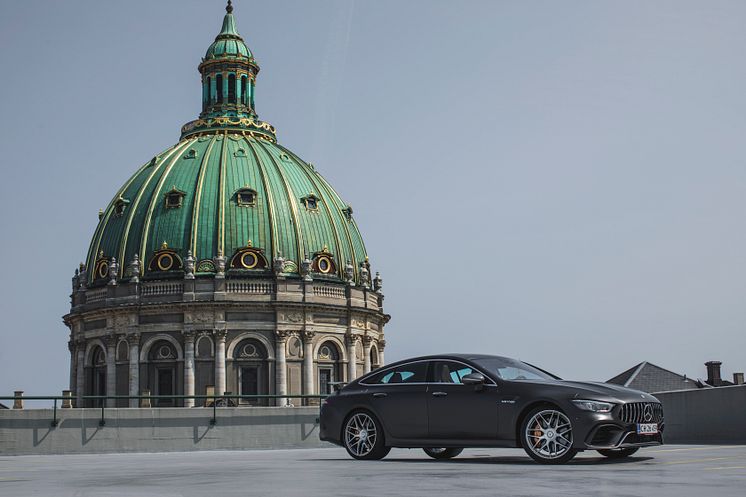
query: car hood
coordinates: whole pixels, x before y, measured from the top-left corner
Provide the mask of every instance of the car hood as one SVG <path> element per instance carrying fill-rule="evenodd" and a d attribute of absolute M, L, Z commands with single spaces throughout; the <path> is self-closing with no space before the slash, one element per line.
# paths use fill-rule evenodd
<path fill-rule="evenodd" d="M 573 397 L 579 399 L 594 400 L 616 402 L 660 402 L 654 396 L 647 393 L 618 385 L 598 382 L 586 382 L 562 380 L 551 381 L 550 380 L 533 382 L 539 384 L 551 385 L 555 388 L 560 387 Z"/>

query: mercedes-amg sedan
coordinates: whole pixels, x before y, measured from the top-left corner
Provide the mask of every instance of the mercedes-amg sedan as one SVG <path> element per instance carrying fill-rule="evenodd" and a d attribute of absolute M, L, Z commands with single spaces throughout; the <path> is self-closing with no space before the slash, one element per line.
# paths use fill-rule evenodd
<path fill-rule="evenodd" d="M 532 365 L 509 358 L 485 355 L 449 354 L 408 359 L 378 369 L 350 383 L 323 401 L 320 419 L 320 439 L 344 446 L 354 459 L 380 459 L 386 456 L 392 447 L 421 448 L 432 458 L 441 459 L 456 457 L 465 447 L 522 447 L 537 463 L 566 463 L 582 450 L 595 450 L 610 458 L 628 457 L 642 447 L 662 444 L 664 422 L 662 405 L 654 396 L 619 386 L 600 383 L 565 381 Z"/>

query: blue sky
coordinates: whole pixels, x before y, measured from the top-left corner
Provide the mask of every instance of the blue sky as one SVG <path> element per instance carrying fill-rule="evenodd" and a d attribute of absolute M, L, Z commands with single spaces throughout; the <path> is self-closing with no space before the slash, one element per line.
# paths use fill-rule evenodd
<path fill-rule="evenodd" d="M 604 380 L 644 359 L 691 376 L 704 376 L 704 361 L 722 359 L 726 375 L 746 368 L 746 169 L 743 162 L 746 127 L 746 4 L 738 1 L 313 1 L 234 2 L 238 28 L 261 64 L 256 97 L 259 116 L 277 127 L 279 141 L 313 164 L 354 207 L 375 270 L 382 271 L 386 295 L 388 360 L 438 351 L 483 351 L 523 358 L 567 377 Z M 178 141 L 179 127 L 199 114 L 200 92 L 197 63 L 221 26 L 223 1 L 71 2 L 0 2 L 0 150 L 0 216 L 3 283 L 0 287 L 0 392 L 58 393 L 68 383 L 68 333 L 60 318 L 69 308 L 70 277 L 87 250 L 99 211 L 139 164 Z"/>

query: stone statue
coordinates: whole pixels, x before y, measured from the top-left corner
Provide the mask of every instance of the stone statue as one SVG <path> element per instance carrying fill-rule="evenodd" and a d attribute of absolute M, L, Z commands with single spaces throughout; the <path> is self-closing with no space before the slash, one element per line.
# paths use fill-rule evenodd
<path fill-rule="evenodd" d="M 344 272 L 345 278 L 345 280 L 349 286 L 354 285 L 354 268 L 350 261 L 348 260 L 345 266 Z"/>
<path fill-rule="evenodd" d="M 215 266 L 216 272 L 215 278 L 225 278 L 226 259 L 222 251 L 219 251 L 217 256 L 213 258 L 213 262 Z"/>
<path fill-rule="evenodd" d="M 79 291 L 85 291 L 87 287 L 87 271 L 86 266 L 84 263 L 80 263 L 79 268 Z"/>
<path fill-rule="evenodd" d="M 75 292 L 79 289 L 80 285 L 80 282 L 79 269 L 76 268 L 74 274 L 72 278 L 72 291 Z"/>
<path fill-rule="evenodd" d="M 278 255 L 274 258 L 273 263 L 273 269 L 274 273 L 276 276 L 280 276 L 284 269 L 285 261 L 285 259 L 279 252 Z"/>
<path fill-rule="evenodd" d="M 132 261 L 130 262 L 128 272 L 130 276 L 130 283 L 139 283 L 139 276 L 141 269 L 141 265 L 138 254 L 135 254 Z"/>
<path fill-rule="evenodd" d="M 115 258 L 112 257 L 111 261 L 109 265 L 109 270 L 108 274 L 109 276 L 109 280 L 108 285 L 112 286 L 117 285 L 117 278 L 119 266 Z"/>
<path fill-rule="evenodd" d="M 184 272 L 184 279 L 195 279 L 194 273 L 195 269 L 195 259 L 192 254 L 191 250 L 189 250 L 185 259 Z"/>
<path fill-rule="evenodd" d="M 362 287 L 369 288 L 370 286 L 370 273 L 367 266 L 366 262 L 360 263 L 360 283 Z"/>
<path fill-rule="evenodd" d="M 373 280 L 373 290 L 380 293 L 382 291 L 382 287 L 383 281 L 381 275 L 380 277 L 380 272 L 376 272 L 375 278 Z"/>
<path fill-rule="evenodd" d="M 308 258 L 307 253 L 301 263 L 301 273 L 304 281 L 312 281 L 313 279 L 311 273 L 312 262 Z"/>

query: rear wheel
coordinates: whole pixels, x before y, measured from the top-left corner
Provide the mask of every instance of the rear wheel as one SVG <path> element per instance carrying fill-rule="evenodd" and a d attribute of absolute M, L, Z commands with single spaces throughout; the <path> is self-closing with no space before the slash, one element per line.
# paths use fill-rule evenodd
<path fill-rule="evenodd" d="M 631 448 L 611 449 L 602 449 L 597 451 L 604 456 L 611 459 L 619 459 L 628 457 L 632 455 L 637 452 L 640 448 L 635 447 Z"/>
<path fill-rule="evenodd" d="M 536 461 L 543 464 L 560 464 L 568 462 L 577 454 L 577 449 L 573 449 L 572 426 L 570 420 L 562 411 L 554 407 L 540 407 L 529 412 L 524 421 L 521 429 L 522 445 L 527 454 Z"/>
<path fill-rule="evenodd" d="M 351 457 L 361 460 L 376 460 L 381 459 L 389 453 L 390 449 L 384 445 L 384 438 L 383 431 L 379 423 L 371 413 L 364 411 L 358 411 L 351 414 L 347 419 L 344 426 L 343 433 L 344 446 Z"/>
<path fill-rule="evenodd" d="M 455 457 L 459 455 L 463 450 L 463 448 L 434 448 L 423 448 L 423 451 L 429 456 L 434 459 L 450 459 Z"/>

